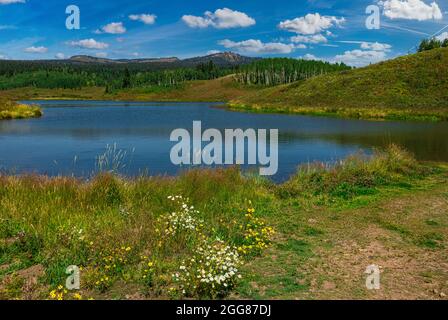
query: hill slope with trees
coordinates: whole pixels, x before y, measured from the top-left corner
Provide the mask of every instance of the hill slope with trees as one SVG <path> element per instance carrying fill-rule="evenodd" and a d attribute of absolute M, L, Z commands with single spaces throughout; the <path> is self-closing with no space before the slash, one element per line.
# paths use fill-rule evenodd
<path fill-rule="evenodd" d="M 406 56 L 383 62 L 363 68 L 328 74 L 314 77 L 305 81 L 299 81 L 292 84 L 269 88 L 253 93 L 249 93 L 243 97 L 233 100 L 230 104 L 233 108 L 265 112 L 285 112 L 320 115 L 332 115 L 348 117 L 378 119 L 448 120 L 448 48 L 439 48 Z"/>

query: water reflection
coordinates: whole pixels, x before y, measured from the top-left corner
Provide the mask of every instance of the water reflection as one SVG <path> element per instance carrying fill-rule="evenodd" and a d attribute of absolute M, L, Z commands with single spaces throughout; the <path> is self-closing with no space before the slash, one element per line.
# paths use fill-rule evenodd
<path fill-rule="evenodd" d="M 190 103 L 132 103 L 110 102 L 56 101 L 40 102 L 44 109 L 44 117 L 40 119 L 0 121 L 0 167 L 14 168 L 19 172 L 36 172 L 54 175 L 63 174 L 71 174 L 84 175 L 92 172 L 95 162 L 95 157 L 103 152 L 106 145 L 117 143 L 120 148 L 131 150 L 135 148 L 132 162 L 128 168 L 128 174 L 137 174 L 147 169 L 152 174 L 175 174 L 180 169 L 170 164 L 169 153 L 173 144 L 169 140 L 170 132 L 177 127 L 191 130 L 193 120 L 202 120 L 203 129 L 216 128 L 222 131 L 227 128 L 279 129 L 279 172 L 275 179 L 282 180 L 295 171 L 298 164 L 317 160 L 322 161 L 335 161 L 361 149 L 369 150 L 396 142 L 413 152 L 419 160 L 448 161 L 448 123 L 394 122 L 379 122 L 287 115 L 238 113 L 219 108 L 214 104 Z M 76 163 L 72 160 L 76 157 Z"/>

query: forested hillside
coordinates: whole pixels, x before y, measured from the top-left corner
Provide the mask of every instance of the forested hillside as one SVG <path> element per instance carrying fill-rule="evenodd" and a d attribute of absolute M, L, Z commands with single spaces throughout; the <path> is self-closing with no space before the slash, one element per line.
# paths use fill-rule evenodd
<path fill-rule="evenodd" d="M 26 61 L 4 61 L 0 63 L 0 90 L 27 87 L 47 88 L 52 89 L 60 88 L 65 89 L 73 89 L 85 87 L 105 87 L 109 90 L 131 88 L 131 87 L 162 86 L 166 87 L 178 85 L 186 81 L 199 80 L 209 80 L 224 76 L 234 72 L 232 68 L 228 68 L 216 66 L 213 62 L 198 64 L 197 66 L 189 68 L 180 68 L 164 70 L 153 70 L 150 64 L 140 64 L 136 63 L 120 64 L 104 64 L 100 63 L 80 64 L 40 63 L 34 61 L 30 62 Z"/>
<path fill-rule="evenodd" d="M 284 58 L 277 58 L 273 59 L 267 59 L 259 60 L 247 65 L 241 66 L 236 74 L 236 78 L 238 82 L 248 85 L 255 85 L 272 86 L 291 83 L 296 81 L 308 79 L 315 76 L 344 70 L 350 70 L 351 68 L 342 63 L 331 64 L 327 62 Z"/>

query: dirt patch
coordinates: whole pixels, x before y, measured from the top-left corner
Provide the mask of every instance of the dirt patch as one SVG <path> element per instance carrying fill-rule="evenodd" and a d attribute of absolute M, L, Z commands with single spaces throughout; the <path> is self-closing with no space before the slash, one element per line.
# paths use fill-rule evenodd
<path fill-rule="evenodd" d="M 409 236 L 404 236 L 399 232 L 378 226 L 374 224 L 366 225 L 359 222 L 354 229 L 347 231 L 341 226 L 336 226 L 333 235 L 337 240 L 334 249 L 329 252 L 319 249 L 317 254 L 323 259 L 323 264 L 315 267 L 313 273 L 324 275 L 328 279 L 337 279 L 338 287 L 329 286 L 327 282 L 319 289 L 314 287 L 317 298 L 342 299 L 351 298 L 388 299 L 447 299 L 446 294 L 448 290 L 448 257 L 444 248 L 434 249 L 426 248 L 418 245 L 413 242 L 417 227 L 426 229 L 424 221 L 430 217 L 439 217 L 447 212 L 446 199 L 437 194 L 426 196 L 415 196 L 398 199 L 382 204 L 378 210 L 388 217 L 394 216 L 396 220 L 391 221 L 411 231 Z M 373 264 L 379 266 L 381 274 L 381 290 L 367 290 L 365 283 L 367 266 Z M 355 212 L 351 217 L 361 216 L 364 212 Z M 420 229 L 417 232 L 428 232 Z M 444 228 L 437 231 L 444 232 Z"/>
<path fill-rule="evenodd" d="M 39 264 L 28 268 L 17 271 L 16 274 L 25 280 L 25 283 L 32 284 L 37 284 L 39 278 L 43 276 L 45 274 L 45 270 L 43 266 Z"/>
<path fill-rule="evenodd" d="M 11 264 L 3 264 L 5 265 L 0 265 L 0 272 L 4 271 L 8 269 L 9 269 L 10 265 Z"/>

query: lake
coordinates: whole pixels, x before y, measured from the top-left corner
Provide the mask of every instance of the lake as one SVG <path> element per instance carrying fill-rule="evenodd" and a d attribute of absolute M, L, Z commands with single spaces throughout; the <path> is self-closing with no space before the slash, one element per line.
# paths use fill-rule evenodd
<path fill-rule="evenodd" d="M 159 103 L 147 102 L 143 103 L 80 101 L 34 101 L 42 106 L 44 117 L 36 119 L 0 121 L 0 169 L 9 173 L 27 173 L 32 172 L 53 175 L 67 175 L 88 176 L 95 172 L 97 156 L 103 154 L 107 145 L 114 145 L 126 151 L 126 156 L 121 160 L 126 166 L 120 169 L 127 175 L 137 175 L 143 173 L 154 175 L 174 175 L 187 168 L 172 165 L 170 159 L 170 150 L 176 143 L 170 141 L 170 134 L 176 127 L 191 130 L 193 121 L 200 120 L 204 130 L 208 128 L 227 129 L 279 129 L 279 171 L 273 178 L 277 181 L 283 181 L 294 172 L 299 164 L 317 161 L 332 162 L 345 157 L 360 150 L 370 153 L 373 148 L 395 143 L 403 146 L 415 154 L 419 160 L 448 161 L 448 123 L 400 122 L 379 122 L 293 115 L 241 113 L 230 111 L 211 103 Z"/>

